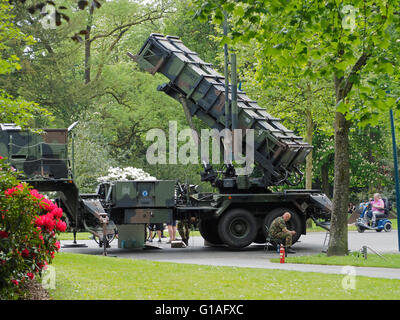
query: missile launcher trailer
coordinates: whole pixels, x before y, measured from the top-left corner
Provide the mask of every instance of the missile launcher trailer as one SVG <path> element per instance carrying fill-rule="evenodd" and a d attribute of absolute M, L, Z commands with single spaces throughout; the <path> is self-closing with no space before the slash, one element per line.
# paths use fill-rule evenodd
<path fill-rule="evenodd" d="M 113 181 L 101 183 L 94 194 L 80 194 L 75 182 L 68 157 L 68 129 L 45 129 L 41 135 L 26 131 L 7 123 L 0 126 L 0 155 L 7 158 L 13 167 L 25 173 L 24 179 L 40 191 L 57 191 L 61 194 L 58 203 L 63 209 L 72 230 L 84 229 L 92 233 L 104 251 L 118 232 L 118 248 L 142 248 L 145 244 L 145 228 L 148 223 L 165 223 L 172 217 L 176 220 L 189 220 L 195 218 L 199 221 L 200 233 L 209 244 L 225 245 L 231 248 L 244 248 L 253 242 L 265 243 L 269 226 L 273 219 L 287 211 L 293 214 L 287 228 L 296 231 L 293 244 L 306 232 L 306 220 L 311 217 L 318 225 L 318 219 L 330 220 L 331 202 L 325 195 L 313 190 L 300 190 L 290 189 L 280 192 L 272 192 L 268 188 L 272 186 L 292 185 L 302 180 L 302 174 L 299 168 L 312 147 L 281 124 L 280 119 L 275 118 L 240 90 L 237 95 L 238 112 L 237 117 L 238 128 L 245 137 L 252 128 L 254 132 L 254 145 L 243 142 L 243 151 L 248 147 L 254 154 L 254 161 L 261 176 L 237 175 L 237 167 L 231 163 L 226 164 L 226 171 L 218 172 L 207 162 L 201 175 L 202 181 L 208 181 L 220 192 L 216 193 L 199 193 L 194 186 L 180 183 L 172 180 L 126 181 Z M 228 94 L 228 102 L 232 104 L 232 95 L 225 90 L 223 77 L 214 70 L 211 65 L 201 60 L 196 53 L 186 48 L 179 38 L 153 34 L 147 40 L 137 55 L 128 54 L 141 68 L 153 74 L 160 72 L 169 79 L 169 83 L 159 86 L 160 90 L 182 103 L 186 113 L 199 118 L 208 126 L 219 131 L 226 129 L 229 122 L 225 117 L 225 95 Z"/>
<path fill-rule="evenodd" d="M 170 81 L 157 88 L 183 104 L 184 111 L 199 118 L 208 126 L 219 131 L 226 129 L 240 129 L 244 138 L 250 128 L 254 131 L 254 145 L 246 146 L 247 140 L 243 139 L 242 151 L 248 147 L 254 153 L 254 162 L 262 173 L 258 178 L 237 174 L 234 165 L 228 164 L 225 172 L 217 172 L 207 162 L 201 176 L 203 181 L 208 181 L 220 191 L 203 197 L 186 191 L 189 196 L 183 196 L 182 204 L 176 204 L 175 217 L 181 219 L 195 215 L 200 218 L 200 233 L 210 243 L 227 245 L 233 248 L 245 247 L 254 241 L 264 243 L 267 235 L 265 226 L 269 226 L 273 219 L 287 211 L 291 212 L 292 218 L 288 223 L 289 229 L 297 231 L 292 243 L 297 241 L 301 234 L 306 234 L 306 222 L 307 218 L 330 220 L 331 202 L 326 196 L 314 190 L 287 190 L 283 192 L 271 192 L 267 187 L 285 185 L 294 185 L 300 182 L 303 175 L 299 168 L 312 149 L 310 145 L 283 126 L 279 119 L 272 116 L 242 91 L 237 92 L 237 128 L 225 127 L 231 122 L 225 116 L 226 94 L 230 105 L 234 103 L 232 92 L 225 89 L 225 78 L 214 70 L 211 64 L 204 62 L 197 54 L 186 47 L 178 37 L 151 34 L 142 47 L 137 55 L 127 53 L 143 70 L 153 74 L 162 73 Z"/>

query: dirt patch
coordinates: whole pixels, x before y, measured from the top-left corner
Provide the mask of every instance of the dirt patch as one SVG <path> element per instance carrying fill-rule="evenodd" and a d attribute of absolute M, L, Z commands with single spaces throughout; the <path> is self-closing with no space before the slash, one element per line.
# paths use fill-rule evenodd
<path fill-rule="evenodd" d="M 25 282 L 22 286 L 23 291 L 26 292 L 25 296 L 21 299 L 26 300 L 50 300 L 50 297 L 46 289 L 43 288 L 41 284 L 34 280 L 30 280 Z"/>

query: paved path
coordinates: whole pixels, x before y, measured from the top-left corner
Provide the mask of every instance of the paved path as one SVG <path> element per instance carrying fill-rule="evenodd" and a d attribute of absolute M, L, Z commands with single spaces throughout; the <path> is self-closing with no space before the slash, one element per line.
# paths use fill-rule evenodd
<path fill-rule="evenodd" d="M 242 250 L 231 250 L 225 247 L 208 247 L 204 246 L 204 240 L 200 237 L 192 237 L 189 242 L 189 247 L 185 248 L 172 248 L 164 241 L 160 244 L 154 241 L 150 246 L 145 249 L 134 249 L 130 250 L 117 248 L 117 240 L 113 241 L 109 250 L 108 248 L 108 255 L 124 258 L 192 264 L 220 266 L 227 266 L 274 269 L 308 272 L 316 272 L 336 274 L 344 274 L 343 266 L 336 266 L 293 264 L 285 263 L 286 264 L 273 263 L 268 259 L 279 257 L 278 253 L 272 250 L 266 251 L 264 245 L 258 245 L 254 244 Z M 361 234 L 357 232 L 349 232 L 349 249 L 352 251 L 358 251 L 365 245 L 380 253 L 398 253 L 397 230 L 387 233 L 384 232 L 378 233 L 374 231 L 367 231 Z M 325 239 L 326 233 L 322 232 L 314 232 L 301 237 L 300 242 L 296 243 L 293 247 L 297 255 L 309 255 L 319 253 L 324 249 L 323 244 Z M 400 279 L 400 269 L 378 268 L 354 267 L 357 276 L 363 276 L 396 279 Z M 87 244 L 89 248 L 62 248 L 61 252 L 69 252 L 102 255 L 102 250 L 94 241 L 88 240 L 77 242 Z M 71 241 L 61 241 L 62 245 L 67 243 L 71 243 Z M 369 248 L 368 252 L 373 252 Z"/>

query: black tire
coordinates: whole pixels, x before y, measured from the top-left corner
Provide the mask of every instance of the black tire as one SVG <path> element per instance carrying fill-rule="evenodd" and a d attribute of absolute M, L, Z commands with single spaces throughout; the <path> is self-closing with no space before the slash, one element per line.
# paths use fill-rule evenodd
<path fill-rule="evenodd" d="M 201 219 L 199 222 L 199 231 L 201 235 L 204 239 L 205 240 L 211 244 L 219 245 L 223 243 L 218 233 L 218 220 L 216 219 Z"/>
<path fill-rule="evenodd" d="M 218 233 L 221 239 L 225 244 L 231 248 L 237 249 L 245 247 L 251 244 L 255 238 L 257 234 L 257 225 L 256 220 L 252 214 L 248 211 L 243 209 L 237 208 L 239 209 L 233 209 L 225 213 L 220 219 L 218 226 Z"/>
<path fill-rule="evenodd" d="M 291 218 L 290 220 L 286 222 L 287 228 L 288 230 L 292 230 L 296 231 L 296 233 L 292 239 L 292 244 L 296 243 L 300 237 L 303 228 L 302 227 L 302 223 L 299 215 L 293 209 L 285 208 L 277 208 L 266 214 L 264 219 L 263 222 L 262 226 L 265 237 L 268 237 L 267 232 L 265 226 L 269 228 L 273 220 L 278 217 L 283 215 L 285 212 L 289 212 L 291 214 Z"/>
<path fill-rule="evenodd" d="M 262 228 L 260 228 L 257 233 L 256 238 L 255 236 L 254 242 L 258 244 L 262 244 L 266 243 L 266 238 L 264 234 L 261 229 Z"/>
<path fill-rule="evenodd" d="M 392 229 L 392 223 L 388 222 L 387 221 L 384 225 L 384 231 L 386 232 L 390 232 Z"/>
<path fill-rule="evenodd" d="M 366 229 L 359 226 L 357 226 L 357 230 L 359 233 L 363 233 L 365 230 Z"/>

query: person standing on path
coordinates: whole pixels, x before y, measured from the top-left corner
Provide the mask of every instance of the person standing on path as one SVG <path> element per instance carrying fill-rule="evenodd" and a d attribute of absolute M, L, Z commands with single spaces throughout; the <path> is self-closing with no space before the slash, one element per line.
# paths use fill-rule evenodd
<path fill-rule="evenodd" d="M 170 243 L 173 241 L 176 241 L 176 231 L 177 229 L 176 222 L 177 224 L 176 220 L 173 219 L 173 213 L 171 212 L 170 211 L 168 221 L 167 223 L 168 231 L 170 239 L 167 243 L 169 244 Z"/>

